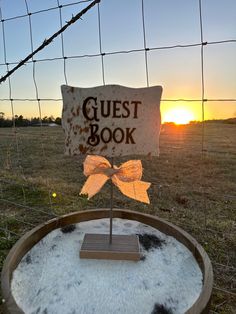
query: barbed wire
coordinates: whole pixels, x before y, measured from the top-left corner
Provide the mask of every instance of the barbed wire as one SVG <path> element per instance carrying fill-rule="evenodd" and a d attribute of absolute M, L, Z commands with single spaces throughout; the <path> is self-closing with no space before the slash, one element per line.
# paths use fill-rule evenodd
<path fill-rule="evenodd" d="M 12 99 L 6 98 L 0 98 L 0 101 L 12 101 L 10 100 L 17 101 L 31 101 L 31 102 L 40 100 L 41 101 L 50 101 L 61 102 L 62 100 L 62 98 L 10 98 Z M 186 99 L 182 98 L 178 99 L 167 99 L 163 98 L 165 99 L 161 99 L 161 102 L 200 102 L 203 100 L 201 99 Z M 236 102 L 236 98 L 221 98 L 211 99 L 207 98 L 209 99 L 204 99 L 204 102 Z"/>
<path fill-rule="evenodd" d="M 148 51 L 150 51 L 151 50 L 147 48 L 146 38 L 146 34 L 145 19 L 144 4 L 144 0 L 141 1 L 142 7 L 142 20 L 143 36 L 144 53 L 145 60 L 145 64 L 146 80 L 146 84 L 148 88 L 149 86 L 149 77 L 148 60 Z"/>
<path fill-rule="evenodd" d="M 35 208 L 32 206 L 30 206 L 23 204 L 15 202 L 14 201 L 2 198 L 0 198 L 0 201 L 3 202 L 7 203 L 11 205 L 13 205 L 17 207 L 22 207 L 20 208 L 26 209 L 31 211 L 33 210 L 37 212 L 41 213 L 50 217 L 56 217 L 58 216 L 54 214 L 47 211 L 42 210 L 37 208 Z"/>
<path fill-rule="evenodd" d="M 204 153 L 205 143 L 205 95 L 205 81 L 204 70 L 205 72 L 204 63 L 204 47 L 206 46 L 206 42 L 203 41 L 203 33 L 202 12 L 202 0 L 198 0 L 199 8 L 199 22 L 200 30 L 201 48 L 200 52 L 201 72 L 201 101 L 202 121 L 201 119 L 202 125 L 202 130 L 201 149 L 202 153 L 201 157 L 203 162 L 204 157 L 205 157 Z M 204 165 L 202 161 L 201 166 L 201 182 L 203 206 L 204 218 L 204 222 L 205 230 L 207 227 L 207 212 L 205 196 L 205 192 L 203 186 L 205 185 L 204 174 Z"/>
<path fill-rule="evenodd" d="M 7 82 L 8 80 L 8 87 L 9 95 L 11 110 L 13 126 L 14 133 L 13 131 L 16 147 L 17 157 L 17 163 L 18 169 L 21 175 L 23 174 L 23 169 L 21 165 L 20 160 L 19 143 L 17 133 L 15 121 L 14 104 L 12 97 L 12 92 L 11 77 L 9 76 Z M 3 23 L 2 28 L 3 48 L 3 52 L 5 62 L 7 59 L 6 40 L 4 25 Z M 24 202 L 25 204 L 25 191 L 23 185 L 21 188 L 23 196 Z M 0 6 L 0 18 L 2 18 L 2 11 Z M 7 71 L 9 71 L 9 66 L 10 65 L 6 64 Z"/>
<path fill-rule="evenodd" d="M 32 52 L 15 66 L 14 68 L 10 70 L 8 68 L 7 74 L 6 74 L 0 78 L 0 83 L 3 82 L 17 70 L 21 67 L 36 54 L 43 49 L 48 45 L 58 36 L 64 32 L 68 27 L 74 23 L 79 19 L 88 11 L 95 5 L 101 1 L 99 0 L 94 0 L 93 2 L 89 4 L 89 5 L 74 16 L 59 30 L 47 39 L 45 39 L 43 43 L 36 49 Z M 4 19 L 2 22 L 2 25 L 4 25 Z M 31 61 L 34 62 L 34 60 Z"/>
<path fill-rule="evenodd" d="M 73 2 L 66 4 L 60 4 L 59 6 L 55 6 L 50 8 L 38 10 L 36 11 L 26 13 L 28 14 L 19 15 L 7 18 L 4 18 L 0 17 L 0 22 L 2 22 L 11 21 L 16 19 L 28 17 L 26 16 L 31 15 L 35 15 L 41 13 L 47 12 L 53 10 L 58 10 L 56 9 L 61 8 L 73 6 L 84 3 L 92 2 L 94 0 L 80 0 L 82 1 Z"/>
<path fill-rule="evenodd" d="M 104 86 L 105 84 L 105 77 L 104 60 L 104 55 L 105 55 L 102 51 L 102 40 L 101 23 L 100 7 L 99 3 L 97 7 L 98 13 L 98 29 L 99 45 L 99 49 L 100 53 L 99 54 L 101 58 L 101 62 L 102 76 L 102 80 Z"/>
<path fill-rule="evenodd" d="M 22 236 L 21 235 L 13 231 L 9 230 L 8 230 L 5 228 L 0 227 L 0 231 L 2 231 L 6 234 L 7 233 L 9 233 L 18 237 Z M 7 239 L 7 238 L 0 236 L 0 238 L 2 238 Z"/>
<path fill-rule="evenodd" d="M 171 49 L 184 48 L 199 47 L 209 45 L 216 45 L 230 43 L 236 43 L 236 39 L 228 39 L 230 40 L 212 41 L 195 43 L 189 44 L 181 44 L 166 46 L 159 46 L 154 47 L 144 48 L 125 50 L 119 50 L 113 51 L 101 52 L 94 54 L 73 55 L 69 56 L 59 57 L 48 58 L 34 59 L 34 61 L 30 60 L 25 61 L 24 63 L 25 65 L 29 64 L 33 62 L 41 62 L 54 61 L 66 59 L 90 58 L 102 56 L 108 56 L 120 54 L 128 54 L 137 52 L 141 52 L 150 51 Z M 6 61 L 5 63 L 0 63 L 0 66 L 11 65 L 16 65 L 20 62 L 19 61 L 9 62 Z"/>
<path fill-rule="evenodd" d="M 94 58 L 100 57 L 101 61 L 102 79 L 102 83 L 105 84 L 105 68 L 104 61 L 107 56 L 125 54 L 144 53 L 144 64 L 146 75 L 146 82 L 149 87 L 149 73 L 148 56 L 150 52 L 161 50 L 184 49 L 200 47 L 201 73 L 201 98 L 193 99 L 195 98 L 174 98 L 176 99 L 167 98 L 160 100 L 163 102 L 197 102 L 201 103 L 202 111 L 202 124 L 203 124 L 201 144 L 201 153 L 203 157 L 206 150 L 204 146 L 205 136 L 204 126 L 205 122 L 205 109 L 204 107 L 206 102 L 236 102 L 236 98 L 205 98 L 204 55 L 204 49 L 209 45 L 236 44 L 236 39 L 232 38 L 218 41 L 204 41 L 203 33 L 202 12 L 202 1 L 198 0 L 199 6 L 199 10 L 200 41 L 187 44 L 182 43 L 171 45 L 148 47 L 146 39 L 146 29 L 144 0 L 141 0 L 142 28 L 143 32 L 143 47 L 136 49 L 108 51 L 104 51 L 102 45 L 102 34 L 100 8 L 99 4 L 100 0 L 85 0 L 62 4 L 57 0 L 57 6 L 52 7 L 36 11 L 30 12 L 27 1 L 25 0 L 26 10 L 26 14 L 3 18 L 1 8 L 0 9 L 0 22 L 2 25 L 3 49 L 4 53 L 4 62 L 0 63 L 0 67 L 6 68 L 7 74 L 0 79 L 1 84 L 8 78 L 9 98 L 1 98 L 0 101 L 9 102 L 11 107 L 14 134 L 16 142 L 17 158 L 19 158 L 19 145 L 17 135 L 15 120 L 14 102 L 20 101 L 31 102 L 37 101 L 38 105 L 41 124 L 42 127 L 42 116 L 41 101 L 56 102 L 62 102 L 62 98 L 45 98 L 39 97 L 36 73 L 36 65 L 41 62 L 51 62 L 59 60 L 63 60 L 63 70 L 65 82 L 68 85 L 67 73 L 66 69 L 67 61 L 71 59 Z M 94 54 L 68 55 L 65 54 L 65 46 L 63 34 L 66 28 L 76 21 L 91 8 L 95 5 L 97 3 L 98 17 L 98 28 L 99 52 Z M 31 52 L 24 60 L 8 62 L 7 57 L 5 30 L 5 24 L 6 22 L 23 18 L 27 18 L 29 22 L 30 38 Z M 47 39 L 35 50 L 33 46 L 33 34 L 32 29 L 31 16 L 58 9 L 60 26 L 60 30 Z M 12 97 L 12 89 L 10 76 L 22 66 L 26 66 L 32 64 L 32 77 L 35 89 L 35 98 L 16 98 Z M 59 34 L 61 39 L 61 56 L 49 58 L 35 58 L 35 54 L 50 44 Z M 48 208 L 37 208 L 33 206 L 28 206 L 25 201 L 24 204 L 1 197 L 0 202 L 13 206 L 45 215 L 50 219 L 58 216 Z M 91 3 L 84 9 L 63 26 L 62 23 L 62 10 L 66 7 L 80 5 L 78 4 Z M 222 231 L 211 229 L 207 226 L 207 213 L 203 204 L 204 212 L 205 226 L 195 226 L 189 222 L 179 223 L 179 225 L 197 229 L 201 232 L 213 232 L 222 237 Z M 12 230 L 9 230 L 7 224 L 6 227 L 0 227 L 0 231 L 3 231 L 6 237 L 0 236 L 3 239 L 9 240 L 11 235 L 19 238 L 21 235 Z M 27 225 L 32 228 L 35 224 L 11 215 L 11 218 L 23 225 Z M 226 265 L 218 263 L 213 260 L 213 264 L 219 267 L 235 270 L 234 265 Z M 214 289 L 235 297 L 234 292 L 214 286 Z M 24 181 L 18 184 L 24 189 L 26 185 Z M 47 184 L 49 199 L 51 194 L 49 188 L 49 184 Z M 233 235 L 231 231 L 223 233 Z M 47 155 L 42 147 L 44 157 Z M 159 185 L 159 183 L 151 182 L 155 185 Z M 205 198 L 204 191 L 201 197 Z M 1 217 L 7 217 L 1 213 Z M 172 145 L 170 149 L 175 149 Z M 20 166 L 19 161 L 16 166 Z M 204 181 L 203 169 L 202 174 Z M 9 68 L 15 66 L 13 69 Z"/>

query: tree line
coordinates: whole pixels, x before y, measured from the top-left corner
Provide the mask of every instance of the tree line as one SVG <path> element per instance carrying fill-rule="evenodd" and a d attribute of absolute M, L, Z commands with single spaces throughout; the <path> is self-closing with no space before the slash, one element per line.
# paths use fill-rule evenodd
<path fill-rule="evenodd" d="M 44 126 L 51 125 L 49 124 L 54 124 L 61 125 L 61 117 L 54 118 L 53 116 L 48 117 L 44 116 L 41 120 L 39 117 L 35 117 L 28 119 L 29 118 L 24 118 L 23 115 L 15 115 L 14 118 L 6 118 L 4 113 L 0 111 L 0 127 L 11 127 L 15 125 L 17 127 L 37 126 L 41 126 L 41 124 Z M 205 120 L 205 123 L 221 123 L 232 124 L 236 124 L 236 118 L 229 118 L 227 119 Z M 194 124 L 201 123 L 200 121 L 190 121 L 190 124 Z M 168 122 L 164 124 L 168 124 L 173 125 L 175 124 L 172 122 Z"/>
<path fill-rule="evenodd" d="M 15 125 L 17 127 L 37 126 L 40 126 L 41 124 L 45 126 L 47 125 L 54 124 L 61 125 L 61 118 L 59 117 L 55 118 L 52 116 L 48 117 L 46 116 L 41 119 L 38 117 L 33 117 L 29 119 L 28 118 L 24 118 L 23 115 L 15 115 L 14 118 L 6 118 L 4 113 L 2 112 L 0 112 L 0 127 L 11 127 Z"/>

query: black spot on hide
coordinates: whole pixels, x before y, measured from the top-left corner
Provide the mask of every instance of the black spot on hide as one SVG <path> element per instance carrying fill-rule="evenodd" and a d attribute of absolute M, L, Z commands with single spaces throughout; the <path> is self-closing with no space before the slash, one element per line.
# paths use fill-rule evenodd
<path fill-rule="evenodd" d="M 72 233 L 76 228 L 77 227 L 73 224 L 69 224 L 71 225 L 67 225 L 61 228 L 62 233 Z"/>
<path fill-rule="evenodd" d="M 172 310 L 171 309 L 166 307 L 165 305 L 156 303 L 154 306 L 153 311 L 152 310 L 151 314 L 173 314 Z"/>
<path fill-rule="evenodd" d="M 143 234 L 138 234 L 140 244 L 141 244 L 146 251 L 148 251 L 155 248 L 161 248 L 165 241 L 152 234 L 145 233 Z"/>

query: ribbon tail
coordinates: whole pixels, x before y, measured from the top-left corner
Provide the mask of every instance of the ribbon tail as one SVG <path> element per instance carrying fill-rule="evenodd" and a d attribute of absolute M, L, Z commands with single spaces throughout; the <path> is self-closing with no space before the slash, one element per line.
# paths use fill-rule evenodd
<path fill-rule="evenodd" d="M 112 178 L 112 182 L 117 186 L 122 193 L 128 197 L 144 203 L 150 204 L 150 201 L 147 193 L 147 189 L 150 187 L 151 183 L 142 181 L 125 182 L 120 180 L 119 179 L 115 174 Z"/>
<path fill-rule="evenodd" d="M 95 174 L 89 176 L 81 190 L 80 195 L 84 194 L 87 195 L 88 195 L 88 199 L 89 199 L 95 195 L 97 193 L 98 193 L 109 178 L 105 175 L 101 174 Z"/>

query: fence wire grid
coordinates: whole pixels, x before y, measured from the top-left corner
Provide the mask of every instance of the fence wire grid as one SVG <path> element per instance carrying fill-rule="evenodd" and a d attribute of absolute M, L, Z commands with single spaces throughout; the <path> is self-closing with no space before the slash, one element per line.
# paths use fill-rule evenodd
<path fill-rule="evenodd" d="M 149 46 L 147 38 L 148 33 L 147 22 L 149 17 L 146 12 L 149 0 L 135 0 L 139 4 L 142 45 L 138 48 L 106 50 L 103 44 L 103 30 L 102 23 L 107 1 L 95 1 L 87 0 L 74 2 L 55 0 L 53 6 L 31 11 L 31 0 L 22 1 L 22 13 L 14 16 L 5 16 L 4 11 L 3 0 L 0 4 L 1 49 L 3 58 L 0 62 L 0 77 L 9 74 L 0 85 L 0 111 L 4 112 L 8 107 L 13 123 L 12 128 L 0 128 L 0 166 L 1 170 L 0 185 L 0 219 L 1 264 L 12 245 L 27 231 L 44 221 L 68 212 L 90 208 L 109 206 L 109 192 L 107 188 L 89 202 L 79 195 L 80 188 L 84 179 L 82 173 L 82 159 L 71 160 L 63 156 L 63 134 L 60 128 L 44 128 L 42 122 L 47 106 L 56 106 L 59 113 L 62 106 L 62 100 L 58 92 L 56 97 L 50 96 L 42 84 L 43 78 L 49 76 L 46 69 L 56 61 L 57 67 L 55 74 L 60 73 L 58 81 L 52 77 L 49 81 L 53 91 L 60 90 L 59 85 L 64 84 L 86 86 L 88 78 L 83 82 L 73 76 L 70 62 L 82 60 L 93 62 L 95 75 L 94 85 L 103 85 L 111 83 L 111 75 L 109 71 L 110 57 L 135 58 L 138 54 L 140 63 L 135 65 L 143 72 L 141 84 L 148 86 L 153 85 L 152 72 L 152 59 L 158 59 L 158 55 L 150 55 L 156 52 L 167 53 L 171 51 L 176 54 L 183 50 L 196 49 L 199 59 L 199 92 L 192 97 L 164 97 L 161 103 L 189 103 L 201 107 L 201 123 L 195 123 L 185 126 L 163 125 L 161 132 L 161 157 L 157 160 L 143 159 L 144 169 L 148 169 L 144 175 L 152 184 L 150 195 L 152 205 L 148 207 L 128 201 L 116 191 L 114 197 L 114 207 L 127 207 L 158 215 L 182 227 L 193 235 L 203 246 L 208 253 L 213 264 L 215 279 L 213 302 L 210 313 L 233 313 L 236 308 L 236 293 L 235 242 L 235 160 L 236 153 L 235 124 L 217 124 L 206 121 L 205 106 L 211 102 L 213 107 L 218 102 L 223 105 L 236 104 L 236 95 L 208 97 L 206 86 L 207 64 L 205 58 L 206 47 L 218 48 L 227 45 L 236 46 L 236 38 L 210 41 L 204 40 L 203 1 L 199 0 L 194 1 L 198 23 L 199 41 L 189 43 L 170 43 L 166 45 Z M 73 13 L 72 19 L 90 4 L 95 4 L 72 26 L 79 29 L 87 18 L 96 19 L 97 52 L 86 52 L 86 46 L 76 48 L 76 53 L 68 53 L 66 35 L 62 27 L 70 23 L 64 18 Z M 22 60 L 13 60 L 9 55 L 7 27 L 15 21 L 20 21 L 26 25 L 29 44 L 24 56 L 30 58 L 15 71 L 11 72 Z M 55 55 L 45 48 L 48 37 L 42 42 L 38 44 L 37 33 L 34 29 L 34 18 L 40 18 L 44 22 L 44 15 L 52 11 L 57 21 L 57 30 L 49 35 L 58 34 L 55 40 L 61 51 Z M 40 124 L 39 128 L 17 128 L 16 119 L 22 109 L 36 104 Z M 16 75 L 21 71 L 20 67 L 24 70 L 31 87 L 25 86 L 18 97 L 14 91 L 21 78 Z M 41 44 L 46 52 L 39 55 L 33 54 Z M 127 81 L 121 79 L 118 84 L 127 85 Z M 71 32 L 69 40 L 76 41 Z M 43 71 L 39 68 L 41 64 L 45 64 Z M 53 45 L 55 41 L 49 41 L 48 46 Z M 114 162 L 119 164 L 124 158 Z M 131 85 L 137 82 L 130 80 Z M 124 4 L 123 12 L 127 11 Z"/>

